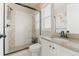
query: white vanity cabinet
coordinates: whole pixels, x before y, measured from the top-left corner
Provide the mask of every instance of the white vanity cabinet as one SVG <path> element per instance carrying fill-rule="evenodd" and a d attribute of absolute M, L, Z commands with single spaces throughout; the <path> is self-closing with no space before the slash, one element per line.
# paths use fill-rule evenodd
<path fill-rule="evenodd" d="M 41 48 L 42 46 L 41 51 L 41 55 L 44 56 L 52 56 L 53 55 L 53 51 L 52 46 L 53 48 L 53 43 L 50 42 L 46 40 L 42 39 L 41 40 Z"/>
<path fill-rule="evenodd" d="M 79 53 L 76 52 L 67 48 L 54 43 L 54 45 L 55 49 L 53 49 L 54 53 L 53 55 L 56 56 L 78 56 L 79 54 Z"/>
<path fill-rule="evenodd" d="M 55 43 L 49 41 L 44 39 L 41 39 L 41 44 L 42 46 L 41 51 L 41 55 L 44 56 L 78 56 L 79 54 L 79 53 L 76 52 L 67 48 Z"/>

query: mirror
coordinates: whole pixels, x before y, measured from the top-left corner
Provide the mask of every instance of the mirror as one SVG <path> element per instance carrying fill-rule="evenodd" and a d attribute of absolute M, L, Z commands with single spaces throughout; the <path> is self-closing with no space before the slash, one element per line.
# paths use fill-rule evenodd
<path fill-rule="evenodd" d="M 60 3 L 62 4 L 54 4 L 54 11 L 55 9 L 54 14 L 56 22 L 55 25 L 56 23 L 56 32 L 67 31 L 67 30 L 72 34 L 79 34 L 79 27 L 78 29 L 79 21 L 79 4 L 72 3 L 71 5 L 71 3 L 69 4 L 63 3 L 65 4 Z"/>
<path fill-rule="evenodd" d="M 55 25 L 55 29 L 57 33 L 62 31 L 66 31 L 67 29 L 67 20 L 66 19 L 67 15 L 66 17 L 67 11 L 66 9 L 67 5 L 68 4 L 60 3 L 55 3 L 53 7 L 54 9 L 54 15 Z"/>
<path fill-rule="evenodd" d="M 79 4 L 77 3 L 78 4 L 74 3 L 68 3 L 70 4 L 66 3 L 49 3 L 51 4 L 46 4 L 45 7 L 44 6 L 41 10 L 41 31 L 42 35 L 46 35 L 44 36 L 48 35 L 46 36 L 51 35 L 52 32 L 60 33 L 61 31 L 65 31 L 66 32 L 68 30 L 70 34 L 79 34 L 79 27 L 78 29 L 79 21 Z"/>

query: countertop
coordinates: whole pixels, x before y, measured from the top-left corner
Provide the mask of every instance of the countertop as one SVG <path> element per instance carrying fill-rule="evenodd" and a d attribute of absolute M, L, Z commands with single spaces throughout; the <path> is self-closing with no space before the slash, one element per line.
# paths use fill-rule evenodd
<path fill-rule="evenodd" d="M 56 37 L 52 37 L 42 36 L 40 37 L 46 40 L 60 45 L 64 47 L 72 50 L 78 53 L 79 53 L 79 39 L 66 38 Z"/>

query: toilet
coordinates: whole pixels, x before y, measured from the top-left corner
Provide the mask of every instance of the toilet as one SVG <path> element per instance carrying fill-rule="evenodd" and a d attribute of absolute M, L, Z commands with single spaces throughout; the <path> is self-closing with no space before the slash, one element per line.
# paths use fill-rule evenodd
<path fill-rule="evenodd" d="M 40 56 L 41 54 L 41 45 L 38 43 L 36 43 L 34 44 L 29 47 L 29 51 L 30 51 L 32 56 Z"/>

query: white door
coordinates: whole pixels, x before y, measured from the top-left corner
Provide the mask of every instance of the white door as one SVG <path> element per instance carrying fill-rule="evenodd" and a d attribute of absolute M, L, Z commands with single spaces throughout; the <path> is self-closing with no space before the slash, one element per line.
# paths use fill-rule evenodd
<path fill-rule="evenodd" d="M 57 44 L 54 44 L 55 49 L 53 50 L 54 52 L 54 56 L 67 56 L 71 55 L 65 48 Z"/>
<path fill-rule="evenodd" d="M 0 35 L 3 35 L 3 3 L 0 3 Z M 0 38 L 0 55 L 3 55 L 3 38 Z"/>

